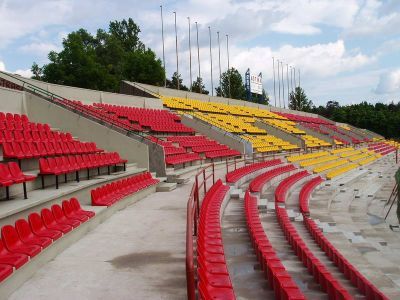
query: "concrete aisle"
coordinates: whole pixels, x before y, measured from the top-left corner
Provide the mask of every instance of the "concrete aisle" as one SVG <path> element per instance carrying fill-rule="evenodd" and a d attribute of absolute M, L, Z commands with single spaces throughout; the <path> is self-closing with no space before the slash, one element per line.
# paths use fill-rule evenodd
<path fill-rule="evenodd" d="M 115 214 L 42 268 L 18 290 L 11 295 L 10 299 L 59 299 L 186 299 L 185 258 L 186 204 L 192 183 L 184 185 L 169 193 L 155 193 Z"/>

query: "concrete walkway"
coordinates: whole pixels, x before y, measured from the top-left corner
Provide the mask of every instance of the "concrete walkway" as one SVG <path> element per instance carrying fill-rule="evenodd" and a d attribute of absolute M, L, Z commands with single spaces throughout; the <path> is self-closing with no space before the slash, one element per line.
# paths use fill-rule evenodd
<path fill-rule="evenodd" d="M 186 210 L 187 201 L 193 182 L 193 177 L 188 184 L 178 186 L 176 190 L 166 193 L 155 193 L 116 213 L 79 241 L 60 254 L 52 261 L 42 268 L 18 290 L 11 295 L 10 299 L 28 299 L 32 300 L 39 299 L 77 299 L 81 300 L 94 299 L 186 299 L 185 254 Z M 222 176 L 225 171 L 225 166 L 221 166 L 216 171 L 216 178 Z"/>

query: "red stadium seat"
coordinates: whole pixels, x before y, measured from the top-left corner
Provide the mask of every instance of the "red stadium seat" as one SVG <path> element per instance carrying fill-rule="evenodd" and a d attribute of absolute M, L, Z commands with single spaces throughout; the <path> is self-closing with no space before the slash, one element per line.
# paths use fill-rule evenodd
<path fill-rule="evenodd" d="M 38 213 L 32 213 L 28 216 L 28 220 L 32 231 L 35 235 L 42 237 L 46 237 L 55 240 L 59 239 L 62 235 L 63 234 L 61 230 L 50 229 L 45 226 L 41 217 Z"/>
<path fill-rule="evenodd" d="M 41 247 L 36 245 L 28 245 L 23 242 L 22 241 L 19 236 L 16 230 L 13 226 L 9 225 L 6 225 L 1 228 L 1 231 L 2 239 L 6 247 L 10 252 L 15 253 L 20 253 L 25 254 L 31 257 L 35 256 L 41 251 Z"/>
<path fill-rule="evenodd" d="M 33 233 L 29 224 L 25 219 L 20 219 L 15 222 L 15 228 L 17 231 L 20 238 L 25 244 L 30 245 L 37 245 L 43 248 L 45 248 L 51 244 L 52 243 L 52 239 L 45 237 L 38 236 Z"/>

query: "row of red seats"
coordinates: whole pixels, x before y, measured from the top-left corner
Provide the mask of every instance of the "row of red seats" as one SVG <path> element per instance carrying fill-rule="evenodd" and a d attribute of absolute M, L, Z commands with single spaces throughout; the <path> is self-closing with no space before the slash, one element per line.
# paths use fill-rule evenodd
<path fill-rule="evenodd" d="M 286 198 L 286 195 L 288 191 L 291 187 L 293 185 L 300 180 L 310 175 L 310 173 L 306 170 L 305 170 L 294 174 L 282 180 L 278 186 L 275 191 L 275 202 L 280 203 L 284 203 Z"/>
<path fill-rule="evenodd" d="M 183 164 L 189 162 L 191 162 L 201 160 L 201 157 L 196 153 L 185 153 L 183 154 L 169 155 L 165 157 L 165 160 L 166 164 L 172 165 Z"/>
<path fill-rule="evenodd" d="M 277 218 L 287 240 L 297 256 L 307 269 L 310 274 L 313 275 L 315 282 L 321 285 L 323 291 L 327 293 L 332 300 L 352 299 L 351 295 L 346 290 L 333 276 L 322 263 L 311 251 L 307 246 L 291 222 L 289 218 L 285 207 L 280 207 L 280 205 L 285 203 L 287 191 L 298 181 L 302 178 L 309 175 L 307 171 L 303 171 L 288 177 L 279 184 L 275 191 L 275 199 L 280 199 L 275 201 L 275 209 Z"/>
<path fill-rule="evenodd" d="M 192 136 L 192 135 L 190 136 L 171 136 L 167 137 L 167 140 L 172 142 L 187 141 L 205 141 L 208 139 L 204 136 L 200 135 Z"/>
<path fill-rule="evenodd" d="M 0 163 L 0 186 L 5 187 L 6 189 L 6 199 L 9 200 L 9 187 L 13 185 L 22 183 L 24 192 L 24 199 L 27 199 L 27 195 L 26 182 L 32 181 L 36 179 L 36 176 L 32 175 L 23 174 L 19 166 L 16 162 L 9 162 L 8 164 Z"/>
<path fill-rule="evenodd" d="M 308 231 L 318 245 L 326 254 L 330 259 L 353 285 L 358 288 L 358 290 L 370 300 L 384 300 L 389 299 L 380 291 L 348 261 L 324 235 L 317 225 L 308 215 L 308 203 L 307 208 L 303 214 L 303 221 Z M 318 185 L 313 183 L 317 182 L 315 178 L 304 185 L 299 195 L 299 201 L 300 207 L 309 202 L 309 198 L 313 190 Z M 315 180 L 312 184 L 311 182 Z"/>
<path fill-rule="evenodd" d="M 282 166 L 268 171 L 258 176 L 254 179 L 251 182 L 249 186 L 250 191 L 254 193 L 257 192 L 261 192 L 264 185 L 273 178 L 282 174 L 295 170 L 296 168 L 293 164 L 289 164 L 289 165 Z"/>
<path fill-rule="evenodd" d="M 304 215 L 309 215 L 309 209 L 308 200 L 313 190 L 320 184 L 325 180 L 320 176 L 317 176 L 312 179 L 305 184 L 302 188 L 299 195 L 300 205 L 300 212 Z"/>
<path fill-rule="evenodd" d="M 26 116 L 28 115 L 22 114 L 22 115 L 15 113 L 14 114 L 9 112 L 8 113 L 0 112 L 0 122 L 4 122 L 7 121 L 9 122 L 28 123 L 30 122 L 28 117 Z"/>
<path fill-rule="evenodd" d="M 3 143 L 3 156 L 6 158 L 12 158 L 20 160 L 23 159 L 35 158 L 47 156 L 61 155 L 78 154 L 88 154 L 102 152 L 105 150 L 98 149 L 95 143 L 89 142 L 84 142 L 74 141 L 72 142 L 19 142 Z"/>
<path fill-rule="evenodd" d="M 191 147 L 193 152 L 198 153 L 202 153 L 214 151 L 228 150 L 229 148 L 228 146 L 219 144 L 220 143 L 214 142 L 214 144 L 210 145 L 203 145 L 195 146 Z"/>
<path fill-rule="evenodd" d="M 186 150 L 182 147 L 164 147 L 164 151 L 165 155 L 181 154 L 186 153 Z"/>
<path fill-rule="evenodd" d="M 315 282 L 321 286 L 323 291 L 329 295 L 329 299 L 336 300 L 349 299 L 353 299 L 349 293 L 334 277 L 325 266 L 312 252 L 307 246 L 291 222 L 287 214 L 286 208 L 279 207 L 277 202 L 275 202 L 276 207 L 275 208 L 278 221 L 288 242 L 299 259 L 307 269 L 310 274 L 313 275 Z"/>
<path fill-rule="evenodd" d="M 274 160 L 270 160 L 263 162 L 256 163 L 239 168 L 226 174 L 226 182 L 233 183 L 237 182 L 240 179 L 246 175 L 262 169 L 265 168 L 274 166 L 282 163 L 283 162 L 279 159 L 272 159 Z"/>
<path fill-rule="evenodd" d="M 275 291 L 275 299 L 281 300 L 286 299 L 295 299 L 299 300 L 306 299 L 296 283 L 292 278 L 285 268 L 275 250 L 271 244 L 263 227 L 260 220 L 257 203 L 257 198 L 250 195 L 249 190 L 247 190 L 245 194 L 245 213 L 247 226 L 251 241 L 251 242 L 256 253 L 256 256 L 259 262 L 268 282 L 268 286 Z"/>
<path fill-rule="evenodd" d="M 146 172 L 141 174 L 132 176 L 128 178 L 116 181 L 97 188 L 91 191 L 91 201 L 92 205 L 97 206 L 110 206 L 116 202 L 132 194 L 156 184 L 159 183 L 159 179 L 154 179 L 149 172 Z"/>
<path fill-rule="evenodd" d="M 79 171 L 86 169 L 88 170 L 88 179 L 89 177 L 89 169 L 98 168 L 99 174 L 100 172 L 99 167 L 108 167 L 108 173 L 110 173 L 110 166 L 121 164 L 124 164 L 124 169 L 125 171 L 126 160 L 120 158 L 119 154 L 117 152 L 107 153 L 82 155 L 75 155 L 55 157 L 43 158 L 39 159 L 40 174 L 42 177 L 42 189 L 45 186 L 44 181 L 44 175 L 56 175 L 56 187 L 58 190 L 58 175 L 65 175 L 65 181 L 68 173 L 76 172 L 77 179 L 75 180 L 79 181 Z"/>
<path fill-rule="evenodd" d="M 48 124 L 36 123 L 11 122 L 9 121 L 0 121 L 0 130 L 5 130 L 17 132 L 25 131 L 36 132 L 52 132 Z"/>
<path fill-rule="evenodd" d="M 49 141 L 60 142 L 70 142 L 74 141 L 72 135 L 69 133 L 64 133 L 49 131 L 37 131 L 25 130 L 19 131 L 4 129 L 3 131 L 0 127 L 0 143 L 16 141 L 17 142 L 45 142 Z"/>
<path fill-rule="evenodd" d="M 277 114 L 283 116 L 292 121 L 301 122 L 311 123 L 318 124 L 331 124 L 334 122 L 329 122 L 323 119 L 322 119 L 315 117 L 304 116 L 287 113 L 278 112 L 274 112 Z"/>
<path fill-rule="evenodd" d="M 181 141 L 176 142 L 182 147 L 189 148 L 203 146 L 212 146 L 218 144 L 216 141 L 212 140 L 185 140 Z"/>
<path fill-rule="evenodd" d="M 362 141 L 357 138 L 356 138 L 349 134 L 343 129 L 335 125 L 323 125 L 325 126 L 336 132 L 346 136 L 351 139 L 352 143 L 354 144 L 358 144 L 362 142 Z M 369 141 L 367 138 L 366 141 Z"/>
<path fill-rule="evenodd" d="M 197 249 L 197 269 L 198 287 L 200 299 L 223 299 L 230 300 L 236 299 L 230 278 L 224 253 L 220 215 L 221 206 L 229 187 L 224 185 L 220 179 L 209 189 L 203 200 L 200 211 L 198 230 Z"/>
<path fill-rule="evenodd" d="M 74 228 L 93 217 L 95 213 L 91 211 L 87 211 L 82 209 L 79 202 L 76 198 L 62 201 L 62 206 L 58 205 L 52 205 L 51 210 L 46 208 L 41 210 L 41 216 L 37 213 L 31 213 L 27 219 L 20 219 L 15 222 L 15 226 L 10 225 L 6 225 L 1 228 L 0 253 L 0 281 L 4 280 L 14 272 L 14 268 L 18 269 L 55 241 Z"/>
<path fill-rule="evenodd" d="M 231 149 L 225 149 L 227 150 L 223 150 L 211 151 L 205 152 L 205 157 L 208 158 L 212 159 L 222 157 L 228 157 L 237 156 L 241 156 L 241 154 L 239 151 Z"/>

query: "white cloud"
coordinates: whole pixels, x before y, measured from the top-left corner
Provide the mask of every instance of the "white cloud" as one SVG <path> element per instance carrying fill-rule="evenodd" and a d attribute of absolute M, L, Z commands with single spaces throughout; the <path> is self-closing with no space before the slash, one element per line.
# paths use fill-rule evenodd
<path fill-rule="evenodd" d="M 29 44 L 21 46 L 19 49 L 23 52 L 37 55 L 42 56 L 47 56 L 47 54 L 51 51 L 59 51 L 60 47 L 55 44 L 47 42 L 34 42 Z"/>
<path fill-rule="evenodd" d="M 5 71 L 5 66 L 4 62 L 0 61 L 0 71 Z"/>
<path fill-rule="evenodd" d="M 24 70 L 18 70 L 20 69 L 17 70 L 14 72 L 13 73 L 20 75 L 27 78 L 31 78 L 33 75 L 32 71 L 30 69 Z"/>
<path fill-rule="evenodd" d="M 390 94 L 398 92 L 400 92 L 400 69 L 396 69 L 398 70 L 394 70 L 383 73 L 380 77 L 379 82 L 375 90 L 376 95 L 377 94 Z"/>

